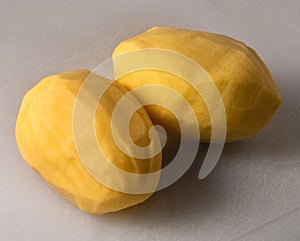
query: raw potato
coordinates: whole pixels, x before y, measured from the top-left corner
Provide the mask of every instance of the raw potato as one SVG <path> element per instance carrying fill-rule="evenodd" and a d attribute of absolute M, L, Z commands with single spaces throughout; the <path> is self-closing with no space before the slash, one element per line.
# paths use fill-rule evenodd
<path fill-rule="evenodd" d="M 113 56 L 114 57 L 126 52 L 149 48 L 160 48 L 175 51 L 192 59 L 204 68 L 212 79 L 217 87 L 222 97 L 226 113 L 227 123 L 227 130 L 226 141 L 229 142 L 247 138 L 255 134 L 263 128 L 271 119 L 281 103 L 280 93 L 269 71 L 266 66 L 253 49 L 238 41 L 228 37 L 216 34 L 175 28 L 161 27 L 155 27 L 142 34 L 121 42 L 114 51 Z M 201 132 L 201 141 L 206 142 L 210 141 L 211 131 L 211 126 L 210 117 L 206 106 L 203 100 L 191 86 L 180 78 L 172 74 L 166 72 L 153 70 L 142 70 L 125 75 L 117 80 L 128 89 L 131 90 L 137 87 L 149 84 L 161 84 L 177 91 L 189 102 L 196 114 Z M 173 132 L 179 132 L 178 126 L 173 116 L 166 110 L 153 105 L 150 105 L 145 107 L 151 118 L 154 123 L 163 123 L 167 128 Z M 114 65 L 116 74 L 121 65 L 127 65 L 126 61 L 123 62 L 119 61 Z M 183 122 L 188 123 L 188 119 L 185 120 L 185 113 L 182 109 L 182 116 Z M 143 102 L 147 102 L 144 96 L 136 95 Z M 176 101 L 173 106 L 176 108 Z M 182 67 L 178 65 L 178 70 Z"/>
<path fill-rule="evenodd" d="M 110 189 L 98 182 L 88 173 L 81 163 L 75 149 L 72 130 L 72 118 L 75 100 L 78 92 L 84 80 L 91 72 L 80 70 L 47 77 L 42 80 L 32 89 L 25 96 L 22 103 L 16 125 L 16 138 L 19 149 L 26 162 L 44 178 L 48 184 L 64 197 L 84 211 L 99 214 L 120 210 L 144 201 L 152 194 L 125 194 Z M 147 173 L 160 170 L 161 166 L 161 153 L 149 160 L 134 159 L 121 152 L 114 143 L 110 127 L 111 114 L 114 107 L 121 97 L 127 92 L 125 88 L 116 83 L 109 88 L 98 106 L 95 118 L 95 126 L 98 143 L 114 165 L 128 172 L 137 173 Z M 137 145 L 144 146 L 149 143 L 148 133 L 153 124 L 144 109 L 140 109 L 132 117 L 129 130 L 133 140 Z M 99 84 L 109 81 L 99 76 Z M 123 180 L 125 186 L 127 180 Z"/>

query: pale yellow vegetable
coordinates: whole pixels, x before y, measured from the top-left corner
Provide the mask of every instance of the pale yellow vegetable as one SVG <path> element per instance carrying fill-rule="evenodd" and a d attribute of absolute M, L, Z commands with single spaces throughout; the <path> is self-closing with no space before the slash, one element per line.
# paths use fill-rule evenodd
<path fill-rule="evenodd" d="M 74 105 L 79 89 L 91 71 L 79 70 L 48 77 L 42 80 L 25 95 L 20 110 L 16 125 L 16 140 L 21 153 L 26 162 L 44 178 L 46 182 L 64 197 L 84 211 L 99 214 L 120 210 L 142 202 L 152 194 L 126 194 L 109 189 L 100 183 L 90 175 L 80 161 L 75 149 L 72 128 L 72 117 L 74 109 Z M 147 173 L 160 170 L 161 166 L 161 153 L 150 159 L 142 160 L 131 158 L 118 149 L 112 137 L 110 126 L 112 112 L 116 104 L 127 92 L 125 88 L 115 82 L 106 92 L 98 106 L 95 116 L 95 129 L 98 143 L 111 162 L 119 168 L 132 173 Z M 133 115 L 130 125 L 130 133 L 133 140 L 137 145 L 144 146 L 149 143 L 148 133 L 153 124 L 144 109 L 141 109 Z M 108 83 L 106 79 L 95 75 L 99 80 L 99 84 Z M 123 180 L 125 186 L 127 180 Z"/>
<path fill-rule="evenodd" d="M 199 64 L 209 75 L 215 84 L 219 91 L 223 101 L 226 113 L 227 125 L 226 141 L 228 142 L 247 138 L 255 134 L 263 128 L 271 119 L 281 103 L 281 99 L 279 91 L 267 67 L 253 49 L 238 41 L 228 37 L 212 33 L 193 31 L 175 28 L 161 27 L 154 27 L 146 32 L 122 42 L 114 49 L 113 58 L 127 52 L 149 48 L 165 49 L 177 52 L 190 58 Z M 150 84 L 160 84 L 172 88 L 183 96 L 189 103 L 195 112 L 197 117 L 201 134 L 201 140 L 205 142 L 209 142 L 211 135 L 211 122 L 208 110 L 203 100 L 195 90 L 184 80 L 170 73 L 164 72 L 160 70 L 142 70 L 125 75 L 117 80 L 129 90 L 142 86 Z M 172 133 L 179 133 L 178 125 L 174 117 L 170 112 L 165 109 L 152 105 L 145 107 L 151 118 L 154 123 L 163 123 Z M 116 73 L 123 66 L 131 63 L 119 61 L 114 66 Z M 135 95 L 143 102 L 148 102 L 144 95 Z M 190 121 L 185 119 L 185 110 L 181 110 L 183 122 L 187 123 Z M 157 91 L 154 95 L 161 95 Z M 176 108 L 176 102 L 174 102 L 174 108 Z M 178 66 L 179 70 L 183 66 Z"/>

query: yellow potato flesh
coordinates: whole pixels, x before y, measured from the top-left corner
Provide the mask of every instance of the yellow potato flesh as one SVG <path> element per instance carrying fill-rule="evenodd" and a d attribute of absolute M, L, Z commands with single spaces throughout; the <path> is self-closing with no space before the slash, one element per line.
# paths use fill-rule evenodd
<path fill-rule="evenodd" d="M 202 66 L 212 79 L 221 95 L 225 108 L 227 123 L 226 141 L 229 142 L 247 138 L 255 134 L 263 128 L 271 119 L 281 103 L 281 99 L 279 91 L 267 67 L 255 52 L 244 44 L 231 38 L 217 34 L 173 28 L 161 27 L 155 27 L 142 34 L 121 42 L 114 51 L 113 57 L 123 54 L 127 52 L 149 48 L 165 49 L 177 52 L 190 58 Z M 201 141 L 206 142 L 210 142 L 211 132 L 211 122 L 209 113 L 205 103 L 198 93 L 193 89 L 189 83 L 171 73 L 158 70 L 140 70 L 120 77 L 118 81 L 129 90 L 145 85 L 152 84 L 160 84 L 172 88 L 183 96 L 189 103 L 196 114 L 201 134 Z M 157 106 L 150 105 L 145 107 L 151 118 L 155 124 L 160 123 L 167 125 L 167 129 L 175 133 L 180 131 L 173 116 L 166 110 Z M 116 74 L 121 66 L 129 63 L 119 61 L 114 66 Z M 147 102 L 144 96 L 136 94 L 137 98 L 143 102 Z M 182 110 L 182 121 L 188 124 L 189 120 L 184 120 L 184 110 Z M 175 109 L 177 102 L 173 102 Z M 159 96 L 160 93 L 153 93 Z M 178 66 L 179 70 L 183 66 Z M 188 140 L 190 136 L 185 136 Z"/>
<path fill-rule="evenodd" d="M 140 203 L 147 199 L 152 194 L 126 194 L 112 190 L 103 185 L 90 175 L 80 161 L 75 148 L 72 130 L 72 119 L 76 97 L 83 82 L 91 71 L 79 70 L 48 77 L 42 80 L 26 94 L 21 105 L 16 125 L 16 140 L 21 153 L 26 162 L 44 178 L 48 184 L 64 197 L 84 211 L 91 213 L 100 214 L 120 210 Z M 95 130 L 98 143 L 111 162 L 120 169 L 133 173 L 148 173 L 160 170 L 161 166 L 161 154 L 146 160 L 135 159 L 124 154 L 115 144 L 111 133 L 110 125 L 112 111 L 117 103 L 127 92 L 125 88 L 116 83 L 109 87 L 99 104 L 95 116 Z M 132 117 L 129 130 L 134 143 L 141 146 L 149 145 L 148 131 L 153 125 L 144 109 L 140 109 Z M 98 76 L 100 84 L 108 80 Z M 125 186 L 127 180 L 123 180 Z"/>

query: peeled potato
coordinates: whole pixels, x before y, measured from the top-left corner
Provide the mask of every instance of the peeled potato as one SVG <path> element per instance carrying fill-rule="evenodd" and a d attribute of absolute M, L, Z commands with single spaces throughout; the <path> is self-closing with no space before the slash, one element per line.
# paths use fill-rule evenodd
<path fill-rule="evenodd" d="M 154 27 L 146 32 L 122 42 L 114 49 L 113 58 L 132 51 L 141 50 L 150 48 L 171 50 L 190 58 L 201 66 L 208 74 L 216 86 L 222 98 L 226 114 L 226 141 L 229 142 L 247 138 L 255 134 L 263 128 L 271 119 L 281 103 L 281 99 L 279 91 L 267 67 L 253 49 L 238 41 L 228 37 L 216 34 L 175 28 L 161 27 Z M 135 71 L 119 77 L 118 81 L 130 91 L 138 87 L 153 84 L 157 84 L 169 87 L 177 92 L 185 98 L 193 109 L 196 115 L 201 134 L 201 141 L 205 142 L 209 142 L 211 137 L 211 119 L 206 104 L 200 96 L 191 85 L 181 78 L 171 73 L 161 70 L 146 69 Z M 151 118 L 154 123 L 163 123 L 171 132 L 176 133 L 180 132 L 177 122 L 168 110 L 154 105 L 149 105 L 145 107 Z M 123 68 L 130 65 L 130 61 L 120 61 L 114 63 L 115 74 L 118 76 L 118 72 Z M 189 119 L 185 113 L 185 109 L 181 109 L 181 118 L 183 123 L 189 123 Z M 142 95 L 136 94 L 137 98 L 142 102 L 147 104 L 147 95 Z M 168 102 L 174 101 L 171 105 L 175 108 L 182 108 L 177 102 L 172 99 L 167 99 Z M 184 70 L 180 63 L 176 66 L 182 71 L 189 72 L 189 69 Z M 147 55 L 143 60 L 147 68 Z M 162 95 L 163 93 L 154 92 L 153 95 Z M 189 135 L 185 137 L 189 140 Z"/>
<path fill-rule="evenodd" d="M 83 165 L 78 156 L 74 143 L 72 128 L 74 106 L 77 95 L 85 79 L 90 75 L 90 71 L 79 70 L 48 77 L 42 80 L 26 94 L 21 105 L 15 129 L 17 143 L 21 153 L 26 162 L 45 179 L 47 183 L 68 200 L 86 212 L 100 214 L 120 210 L 144 201 L 152 194 L 128 194 L 116 191 L 106 187 L 94 178 Z M 160 153 L 151 158 L 144 160 L 134 158 L 125 154 L 116 146 L 111 132 L 110 123 L 113 109 L 117 103 L 127 92 L 125 88 L 115 82 L 107 90 L 99 103 L 95 115 L 95 131 L 98 143 L 111 163 L 124 171 L 132 173 L 148 173 L 160 170 L 162 157 Z M 144 109 L 139 109 L 132 117 L 129 128 L 132 139 L 135 144 L 141 146 L 146 146 L 149 141 L 148 134 L 149 130 L 153 125 Z M 108 83 L 108 80 L 94 74 L 93 77 L 99 79 L 99 85 Z M 126 180 L 120 180 L 124 186 L 128 185 Z"/>

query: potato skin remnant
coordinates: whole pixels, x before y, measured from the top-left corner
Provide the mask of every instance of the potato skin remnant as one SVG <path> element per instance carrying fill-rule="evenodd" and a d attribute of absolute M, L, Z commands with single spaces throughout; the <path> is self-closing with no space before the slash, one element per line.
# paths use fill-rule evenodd
<path fill-rule="evenodd" d="M 77 94 L 83 82 L 91 72 L 86 70 L 78 70 L 48 77 L 42 80 L 25 95 L 20 108 L 15 131 L 17 144 L 23 157 L 30 166 L 45 179 L 50 186 L 65 198 L 84 211 L 96 214 L 101 214 L 120 210 L 140 203 L 149 198 L 152 194 L 143 194 L 139 195 L 122 193 L 110 189 L 101 184 L 89 174 L 80 161 L 75 148 L 72 131 L 72 115 Z M 119 100 L 128 91 L 116 82 L 107 90 L 98 106 L 95 117 L 95 126 L 98 143 L 114 165 L 129 172 L 136 173 L 147 173 L 160 170 L 162 158 L 160 154 L 148 160 L 142 160 L 131 158 L 120 151 L 114 143 L 109 129 L 112 110 Z M 138 145 L 145 145 L 148 141 L 148 131 L 152 127 L 152 123 L 145 110 L 142 109 L 135 113 L 129 130 L 132 134 L 134 142 Z M 99 83 L 107 80 L 99 76 Z"/>
<path fill-rule="evenodd" d="M 263 128 L 270 121 L 281 104 L 281 99 L 279 90 L 274 81 L 269 70 L 253 49 L 250 48 L 241 42 L 219 34 L 165 27 L 154 27 L 144 33 L 131 38 L 120 43 L 114 51 L 113 57 L 131 51 L 152 48 L 164 49 L 174 51 L 186 56 L 192 59 L 204 68 L 214 82 L 219 91 L 223 101 L 226 113 L 227 125 L 226 141 L 231 142 L 237 140 L 241 140 L 253 136 Z M 211 124 L 208 110 L 203 100 L 195 90 L 186 82 L 173 74 L 161 71 L 151 70 L 143 70 L 127 74 L 119 78 L 118 81 L 129 90 L 148 84 L 160 84 L 171 88 L 180 93 L 189 103 L 196 113 L 201 133 L 201 141 L 206 142 L 210 142 L 211 130 Z M 176 122 L 169 112 L 161 108 L 153 106 L 145 106 L 146 109 L 154 123 L 167 123 L 167 128 L 173 132 L 179 132 Z M 144 97 L 136 95 L 143 102 L 147 102 Z M 118 65 L 114 67 L 118 71 Z M 118 61 L 119 64 L 127 65 Z M 183 122 L 188 123 L 188 119 Z M 185 137 L 189 140 L 189 135 Z M 184 119 L 184 110 L 182 110 L 183 114 Z"/>

